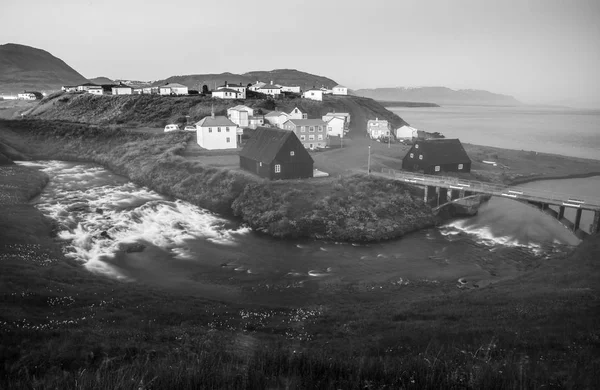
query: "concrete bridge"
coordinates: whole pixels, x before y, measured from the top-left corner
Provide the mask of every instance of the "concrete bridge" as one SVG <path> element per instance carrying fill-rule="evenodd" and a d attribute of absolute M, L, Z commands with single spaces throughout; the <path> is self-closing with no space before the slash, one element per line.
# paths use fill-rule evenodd
<path fill-rule="evenodd" d="M 584 238 L 589 235 L 600 232 L 600 198 L 585 197 L 584 199 L 563 194 L 548 191 L 524 188 L 513 186 L 469 180 L 465 180 L 454 177 L 422 174 L 405 171 L 400 171 L 384 168 L 379 172 L 370 172 L 376 175 L 403 181 L 424 188 L 424 201 L 434 206 L 439 207 L 447 203 L 476 194 L 484 194 L 503 197 L 524 203 L 534 207 L 550 215 L 571 230 L 580 238 Z M 590 225 L 590 234 L 580 228 L 582 214 L 585 209 L 594 213 L 593 223 Z M 568 207 L 576 210 L 575 221 L 569 221 L 564 214 Z M 556 206 L 558 211 L 551 209 L 550 206 Z"/>

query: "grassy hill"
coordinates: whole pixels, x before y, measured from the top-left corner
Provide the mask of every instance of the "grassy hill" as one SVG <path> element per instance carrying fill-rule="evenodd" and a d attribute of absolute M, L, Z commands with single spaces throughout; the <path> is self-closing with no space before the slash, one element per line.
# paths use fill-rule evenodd
<path fill-rule="evenodd" d="M 106 77 L 100 76 L 102 77 L 97 77 L 89 79 L 90 82 L 102 85 L 103 84 L 113 84 L 116 82 Z"/>
<path fill-rule="evenodd" d="M 188 114 L 190 123 L 209 115 L 213 106 L 217 115 L 226 115 L 227 108 L 240 104 L 244 104 L 257 109 L 261 109 L 265 114 L 270 111 L 276 109 L 288 112 L 297 106 L 303 111 L 308 113 L 309 118 L 317 118 L 328 112 L 348 112 L 352 115 L 351 130 L 364 132 L 367 120 L 378 118 L 389 120 L 395 128 L 406 123 L 403 119 L 385 108 L 372 99 L 352 96 L 325 96 L 324 102 L 320 102 L 298 98 L 284 98 L 276 100 L 255 99 L 228 101 L 201 96 L 167 97 L 151 95 L 99 96 L 84 94 L 56 93 L 44 99 L 34 108 L 26 112 L 27 117 L 41 119 L 58 120 L 102 125 L 119 124 L 132 126 L 163 127 L 168 123 L 185 121 Z"/>
<path fill-rule="evenodd" d="M 26 90 L 47 91 L 60 89 L 61 86 L 66 84 L 70 85 L 88 82 L 88 80 L 60 59 L 43 50 L 23 45 L 8 43 L 10 44 L 0 45 L 0 91 L 6 93 L 14 93 Z"/>
<path fill-rule="evenodd" d="M 335 81 L 325 77 L 311 74 L 293 69 L 278 69 L 270 71 L 254 71 L 242 74 L 234 74 L 229 72 L 218 74 L 206 74 L 175 76 L 170 77 L 164 80 L 158 80 L 153 85 L 162 85 L 166 83 L 179 83 L 187 86 L 191 89 L 201 90 L 202 85 L 207 85 L 211 90 L 216 86 L 222 85 L 226 82 L 234 84 L 240 84 L 245 85 L 259 81 L 268 83 L 272 81 L 276 84 L 299 86 L 303 89 L 307 89 L 315 87 L 319 88 L 323 86 L 330 88 L 338 84 Z"/>

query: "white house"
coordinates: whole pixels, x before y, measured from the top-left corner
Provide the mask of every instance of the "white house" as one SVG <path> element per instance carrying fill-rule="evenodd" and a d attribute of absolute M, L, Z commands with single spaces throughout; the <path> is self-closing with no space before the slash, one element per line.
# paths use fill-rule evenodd
<path fill-rule="evenodd" d="M 348 90 L 347 87 L 340 85 L 336 85 L 332 90 L 333 95 L 346 95 L 348 94 Z"/>
<path fill-rule="evenodd" d="M 325 148 L 329 142 L 326 129 L 326 123 L 320 119 L 292 119 L 284 122 L 283 129 L 293 131 L 302 143 L 306 149 Z"/>
<path fill-rule="evenodd" d="M 241 99 L 246 99 L 246 93 L 247 87 L 242 85 L 241 83 L 238 85 L 234 84 L 230 84 L 226 82 L 223 86 L 219 86 L 216 90 L 225 89 L 232 89 L 238 92 L 238 98 Z"/>
<path fill-rule="evenodd" d="M 390 128 L 388 120 L 380 120 L 379 121 L 377 117 L 375 120 L 367 120 L 367 133 L 370 138 L 374 139 L 378 139 L 384 136 L 390 136 Z"/>
<path fill-rule="evenodd" d="M 229 108 L 227 111 L 228 118 L 233 122 L 239 126 L 244 127 L 249 127 L 250 123 L 249 119 L 254 115 L 254 110 L 251 108 L 244 105 L 239 105 Z"/>
<path fill-rule="evenodd" d="M 349 113 L 338 112 L 340 113 L 332 112 L 328 112 L 322 117 L 324 121 L 327 121 L 334 117 L 342 117 L 345 119 L 346 123 L 346 127 L 347 129 L 350 122 L 351 116 Z"/>
<path fill-rule="evenodd" d="M 256 83 L 251 85 L 249 88 L 249 90 L 256 92 L 259 89 L 268 84 L 265 84 L 267 83 L 257 81 Z"/>
<path fill-rule="evenodd" d="M 314 89 L 310 89 L 312 90 L 305 91 L 302 96 L 305 98 L 313 100 L 322 101 L 323 99 L 323 91 Z"/>
<path fill-rule="evenodd" d="M 78 87 L 79 86 L 66 86 L 66 85 L 61 87 L 61 90 L 65 92 L 76 92 Z"/>
<path fill-rule="evenodd" d="M 122 84 L 118 85 L 111 88 L 113 96 L 114 95 L 129 95 L 133 94 L 133 88 L 129 86 Z"/>
<path fill-rule="evenodd" d="M 159 87 L 159 94 L 162 95 L 188 95 L 188 87 L 184 85 L 177 83 L 168 83 L 164 85 Z"/>
<path fill-rule="evenodd" d="M 224 99 L 239 99 L 240 95 L 238 91 L 233 89 L 227 88 L 221 88 L 223 89 L 218 89 L 214 91 L 212 91 L 212 96 L 213 98 Z"/>
<path fill-rule="evenodd" d="M 39 99 L 43 98 L 42 97 L 41 93 L 37 92 L 30 92 L 24 91 L 23 93 L 19 93 L 17 96 L 18 100 L 37 100 L 39 95 Z"/>
<path fill-rule="evenodd" d="M 281 88 L 281 92 L 286 92 L 299 93 L 297 94 L 301 93 L 301 88 L 298 86 L 284 86 L 279 84 L 275 84 Z"/>
<path fill-rule="evenodd" d="M 258 127 L 260 127 L 264 126 L 265 118 L 263 115 L 256 115 L 258 116 L 253 116 L 249 117 L 249 127 L 255 129 Z"/>
<path fill-rule="evenodd" d="M 332 94 L 333 92 L 333 90 L 325 87 L 321 87 L 320 89 L 323 93 L 324 94 Z"/>
<path fill-rule="evenodd" d="M 307 113 L 303 113 L 298 107 L 296 107 L 288 114 L 288 118 L 291 119 L 307 119 Z"/>
<path fill-rule="evenodd" d="M 344 136 L 346 127 L 345 126 L 346 122 L 344 117 L 335 116 L 327 120 L 326 121 L 324 116 L 323 119 L 327 124 L 327 134 L 331 136 L 335 136 L 342 137 Z"/>
<path fill-rule="evenodd" d="M 104 91 L 103 87 L 99 86 L 93 86 L 95 87 L 90 87 L 87 89 L 87 93 L 93 94 L 96 95 L 103 95 Z"/>
<path fill-rule="evenodd" d="M 257 92 L 261 93 L 275 97 L 278 97 L 281 93 L 281 87 L 274 85 L 264 85 L 264 86 L 258 89 Z"/>
<path fill-rule="evenodd" d="M 394 133 L 397 139 L 408 139 L 417 138 L 418 136 L 418 131 L 417 129 L 407 125 L 405 125 L 395 130 Z"/>
<path fill-rule="evenodd" d="M 91 83 L 86 83 L 77 86 L 77 91 L 87 91 L 91 88 L 94 88 L 101 87 L 100 85 Z"/>
<path fill-rule="evenodd" d="M 229 119 L 223 116 L 215 116 L 213 112 L 210 116 L 206 117 L 196 123 L 197 135 L 197 141 L 200 146 L 208 150 L 221 149 L 236 149 L 238 136 L 237 132 L 238 126 Z"/>
<path fill-rule="evenodd" d="M 287 121 L 289 120 L 289 114 L 279 111 L 273 111 L 265 115 L 265 121 L 269 122 L 272 125 L 279 128 L 283 128 L 283 124 Z"/>

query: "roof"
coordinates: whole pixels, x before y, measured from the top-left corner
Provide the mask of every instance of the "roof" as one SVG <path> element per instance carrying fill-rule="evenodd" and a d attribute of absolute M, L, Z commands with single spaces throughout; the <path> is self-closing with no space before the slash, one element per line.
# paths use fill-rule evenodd
<path fill-rule="evenodd" d="M 343 117 L 347 117 L 351 115 L 348 113 L 343 113 L 329 112 L 324 115 L 324 116 L 328 116 Z"/>
<path fill-rule="evenodd" d="M 304 126 L 325 125 L 326 123 L 321 119 L 290 119 L 289 122 L 292 122 L 294 125 L 299 126 Z"/>
<path fill-rule="evenodd" d="M 264 85 L 261 87 L 257 89 L 281 89 L 281 87 L 274 85 Z"/>
<path fill-rule="evenodd" d="M 368 120 L 367 123 L 367 127 L 369 127 L 373 125 L 376 126 L 382 125 L 389 126 L 389 124 L 387 120 Z"/>
<path fill-rule="evenodd" d="M 111 87 L 114 88 L 128 88 L 133 89 L 132 87 L 127 85 L 121 84 L 119 85 L 115 85 Z"/>
<path fill-rule="evenodd" d="M 283 115 L 287 117 L 288 116 L 290 116 L 287 113 L 279 111 L 272 111 L 265 115 L 265 117 L 274 117 Z"/>
<path fill-rule="evenodd" d="M 223 85 L 222 85 L 218 87 L 219 89 L 222 88 L 233 87 L 240 88 L 246 88 L 246 86 L 245 86 L 240 83 L 237 84 L 233 83 L 228 83 Z"/>
<path fill-rule="evenodd" d="M 332 88 L 348 88 L 342 85 L 337 85 Z"/>
<path fill-rule="evenodd" d="M 293 107 L 295 108 L 291 110 L 290 113 L 295 112 L 293 111 L 297 110 L 302 113 L 302 110 L 300 108 L 296 107 Z"/>
<path fill-rule="evenodd" d="M 168 83 L 166 84 L 159 87 L 161 88 L 188 88 L 187 86 L 177 83 Z"/>
<path fill-rule="evenodd" d="M 239 91 L 233 89 L 227 88 L 223 88 L 213 91 L 212 92 L 212 93 L 225 92 L 239 93 Z"/>
<path fill-rule="evenodd" d="M 267 84 L 263 82 L 259 82 L 257 81 L 256 83 L 252 84 L 252 87 L 261 87 Z"/>
<path fill-rule="evenodd" d="M 237 127 L 237 125 L 225 116 L 215 116 L 214 118 L 211 116 L 207 116 L 196 123 L 197 126 L 204 127 L 227 126 L 232 126 Z"/>
<path fill-rule="evenodd" d="M 320 89 L 316 89 L 312 88 L 314 89 L 310 89 L 304 92 L 304 93 L 313 92 L 324 92 Z"/>
<path fill-rule="evenodd" d="M 424 162 L 433 165 L 440 165 L 448 163 L 468 163 L 471 161 L 463 147 L 459 139 L 436 139 L 432 140 L 425 140 L 416 142 L 409 152 L 417 150 L 424 155 Z M 416 149 L 416 145 L 420 145 L 418 149 Z"/>
<path fill-rule="evenodd" d="M 249 139 L 243 149 L 239 152 L 239 156 L 269 164 L 273 161 L 287 140 L 291 137 L 297 137 L 292 131 L 275 128 L 258 127 L 254 132 L 253 136 Z"/>

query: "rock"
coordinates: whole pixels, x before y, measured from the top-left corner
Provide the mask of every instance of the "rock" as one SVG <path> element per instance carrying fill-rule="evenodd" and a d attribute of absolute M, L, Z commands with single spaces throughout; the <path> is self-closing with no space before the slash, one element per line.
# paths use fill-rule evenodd
<path fill-rule="evenodd" d="M 102 215 L 103 213 L 103 209 L 97 208 L 96 208 L 95 212 Z"/>
<path fill-rule="evenodd" d="M 141 252 L 145 250 L 146 246 L 142 244 L 138 243 L 132 243 L 130 244 L 125 244 L 121 246 L 122 250 L 127 253 L 130 253 Z"/>
<path fill-rule="evenodd" d="M 69 206 L 67 210 L 70 212 L 76 211 L 79 212 L 89 211 L 89 206 L 87 203 L 83 202 L 78 202 Z"/>
<path fill-rule="evenodd" d="M 100 233 L 100 237 L 110 239 L 112 239 L 108 233 L 106 232 L 108 231 L 103 231 Z"/>

